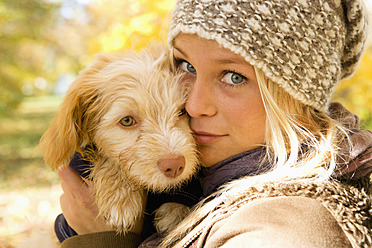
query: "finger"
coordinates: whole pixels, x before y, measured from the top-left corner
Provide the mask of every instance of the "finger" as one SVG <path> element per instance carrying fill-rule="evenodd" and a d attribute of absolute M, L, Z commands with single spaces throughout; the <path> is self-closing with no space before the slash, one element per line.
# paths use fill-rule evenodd
<path fill-rule="evenodd" d="M 67 200 L 70 201 L 70 205 L 74 204 L 74 206 L 70 206 L 73 210 L 75 207 L 86 209 L 96 208 L 95 203 L 95 197 L 92 192 L 92 188 L 88 186 L 83 178 L 82 178 L 74 171 L 68 166 L 64 166 L 59 169 L 58 174 L 62 180 L 61 184 L 63 188 L 66 195 Z"/>
<path fill-rule="evenodd" d="M 93 181 L 87 178 L 82 178 L 82 179 L 86 185 L 86 189 L 87 188 L 89 189 L 91 193 L 93 193 L 93 189 L 94 185 Z"/>
<path fill-rule="evenodd" d="M 70 224 L 70 222 L 74 223 L 75 220 L 80 220 L 80 219 L 87 211 L 86 206 L 88 206 L 88 204 L 83 204 L 84 200 L 84 198 L 81 202 L 80 199 L 75 198 L 75 196 L 66 183 L 62 182 L 61 184 L 63 192 L 60 197 L 60 205 L 61 209 L 65 216 L 65 217 L 69 224 Z"/>
<path fill-rule="evenodd" d="M 79 198 L 88 196 L 86 194 L 87 190 L 91 191 L 88 188 L 88 187 L 83 179 L 74 171 L 69 167 L 67 166 L 61 166 L 58 170 L 57 174 L 65 185 L 65 187 L 68 187 L 70 192 L 76 197 Z"/>
<path fill-rule="evenodd" d="M 65 196 L 67 198 L 72 201 L 72 200 L 76 200 L 76 198 L 74 194 L 71 190 L 69 186 L 64 182 L 62 180 L 61 185 L 61 187 L 63 191 L 63 193 Z"/>
<path fill-rule="evenodd" d="M 62 194 L 60 197 L 60 205 L 61 209 L 65 216 L 65 219 L 66 217 L 71 215 L 71 202 L 66 195 L 67 194 Z"/>
<path fill-rule="evenodd" d="M 71 210 L 77 207 L 78 205 L 78 201 L 68 185 L 68 184 L 63 181 L 61 183 L 61 187 L 63 192 L 60 197 L 60 205 L 63 212 L 71 213 Z"/>

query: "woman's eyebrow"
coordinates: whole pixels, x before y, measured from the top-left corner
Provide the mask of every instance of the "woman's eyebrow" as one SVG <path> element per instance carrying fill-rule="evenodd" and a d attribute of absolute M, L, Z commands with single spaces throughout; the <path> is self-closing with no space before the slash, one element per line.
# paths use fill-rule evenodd
<path fill-rule="evenodd" d="M 215 63 L 222 64 L 244 64 L 248 62 L 244 59 L 244 58 L 225 49 L 225 50 L 214 53 L 211 57 Z"/>
<path fill-rule="evenodd" d="M 242 58 L 238 57 L 234 58 L 236 57 L 232 58 L 216 58 L 214 61 L 219 64 L 244 64 L 248 63 Z"/>
<path fill-rule="evenodd" d="M 175 46 L 174 47 L 175 51 L 176 50 L 180 53 L 187 58 L 186 52 L 185 54 L 180 48 L 179 48 Z"/>
<path fill-rule="evenodd" d="M 239 64 L 240 62 L 238 60 L 226 59 L 215 59 L 215 62 L 221 64 Z"/>

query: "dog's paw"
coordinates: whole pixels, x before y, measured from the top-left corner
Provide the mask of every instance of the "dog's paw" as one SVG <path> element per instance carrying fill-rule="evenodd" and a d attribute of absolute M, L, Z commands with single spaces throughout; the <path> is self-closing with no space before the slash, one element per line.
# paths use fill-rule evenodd
<path fill-rule="evenodd" d="M 190 212 L 190 208 L 182 204 L 171 202 L 167 203 L 165 203 L 158 208 L 155 212 L 155 214 L 154 225 L 158 233 L 164 234 L 169 232 L 175 228 L 189 213 Z"/>

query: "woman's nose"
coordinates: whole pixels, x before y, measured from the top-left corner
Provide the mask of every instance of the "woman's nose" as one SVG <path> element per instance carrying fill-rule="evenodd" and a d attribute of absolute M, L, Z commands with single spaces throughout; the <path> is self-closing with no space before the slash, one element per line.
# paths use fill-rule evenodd
<path fill-rule="evenodd" d="M 204 116 L 212 116 L 216 113 L 215 98 L 214 91 L 211 83 L 206 80 L 202 80 L 197 78 L 194 83 L 190 84 L 190 90 L 188 99 L 186 102 L 185 108 L 190 116 L 196 118 Z"/>

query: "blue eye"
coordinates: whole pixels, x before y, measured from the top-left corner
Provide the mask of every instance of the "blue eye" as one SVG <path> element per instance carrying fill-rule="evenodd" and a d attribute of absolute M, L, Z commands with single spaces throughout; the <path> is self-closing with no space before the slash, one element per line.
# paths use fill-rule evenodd
<path fill-rule="evenodd" d="M 228 84 L 237 85 L 242 83 L 246 81 L 247 79 L 247 78 L 237 73 L 233 72 L 228 72 L 223 76 L 222 81 Z"/>
<path fill-rule="evenodd" d="M 189 63 L 186 61 L 182 61 L 179 65 L 179 66 L 181 69 L 182 70 L 186 72 L 195 73 L 196 73 L 196 71 L 194 67 Z"/>

